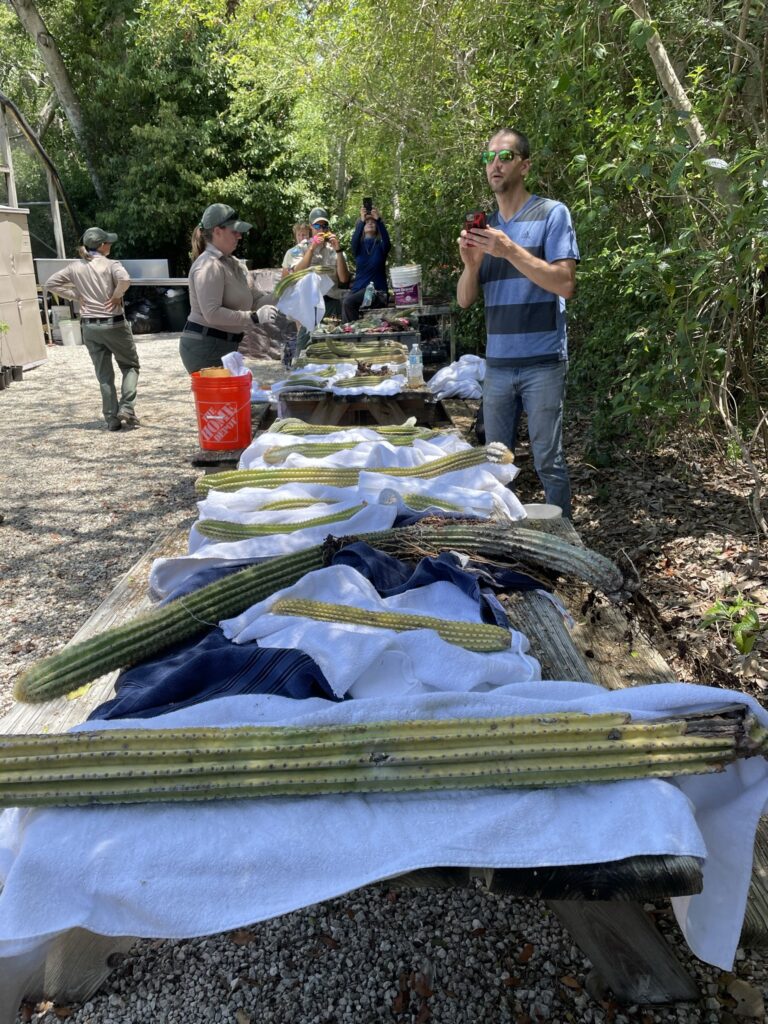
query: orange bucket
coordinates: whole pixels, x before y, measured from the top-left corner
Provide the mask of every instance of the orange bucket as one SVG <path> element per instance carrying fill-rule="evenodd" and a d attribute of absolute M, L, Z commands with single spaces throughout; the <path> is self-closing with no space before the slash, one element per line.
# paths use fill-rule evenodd
<path fill-rule="evenodd" d="M 200 447 L 205 450 L 228 450 L 245 448 L 252 442 L 251 401 L 251 387 L 252 377 L 250 373 L 239 376 L 223 377 L 202 377 L 197 371 L 191 374 L 191 385 L 196 407 Z"/>

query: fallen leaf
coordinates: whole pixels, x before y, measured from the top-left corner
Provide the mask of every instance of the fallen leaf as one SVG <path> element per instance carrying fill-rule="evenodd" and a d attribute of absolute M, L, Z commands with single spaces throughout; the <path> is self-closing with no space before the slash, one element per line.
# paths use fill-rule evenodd
<path fill-rule="evenodd" d="M 72 1006 L 55 1006 L 53 1009 L 55 1016 L 60 1019 L 66 1019 L 74 1015 L 77 1008 Z"/>
<path fill-rule="evenodd" d="M 743 980 L 736 978 L 727 984 L 726 989 L 728 995 L 736 1001 L 733 1010 L 734 1014 L 741 1017 L 757 1019 L 763 1021 L 765 1020 L 765 1006 L 762 994 L 759 989 Z"/>
<path fill-rule="evenodd" d="M 230 939 L 235 945 L 242 946 L 247 945 L 256 940 L 256 934 L 253 932 L 246 929 L 238 929 L 230 933 Z"/>
<path fill-rule="evenodd" d="M 413 977 L 412 984 L 413 991 L 422 998 L 428 998 L 434 994 L 431 985 L 431 979 L 426 975 L 417 971 Z"/>
<path fill-rule="evenodd" d="M 523 964 L 527 963 L 533 955 L 534 951 L 534 946 L 530 943 L 526 943 L 516 956 L 517 963 Z"/>
<path fill-rule="evenodd" d="M 577 979 L 570 975 L 566 975 L 559 979 L 562 984 L 571 989 L 579 991 L 582 989 L 582 985 Z"/>
<path fill-rule="evenodd" d="M 236 1024 L 251 1024 L 251 1019 L 250 1015 L 246 1013 L 243 1009 L 239 1008 L 235 1010 L 235 1016 Z"/>
<path fill-rule="evenodd" d="M 324 943 L 328 949 L 335 949 L 339 948 L 340 943 L 336 940 L 330 935 L 326 934 L 320 934 L 320 941 Z"/>
<path fill-rule="evenodd" d="M 429 1007 L 426 1002 L 423 1002 L 415 1019 L 415 1024 L 423 1024 L 430 1019 L 432 1015 Z"/>
<path fill-rule="evenodd" d="M 406 991 L 399 991 L 392 1004 L 392 1009 L 394 1013 L 402 1014 L 408 1009 L 410 1002 L 410 993 Z"/>

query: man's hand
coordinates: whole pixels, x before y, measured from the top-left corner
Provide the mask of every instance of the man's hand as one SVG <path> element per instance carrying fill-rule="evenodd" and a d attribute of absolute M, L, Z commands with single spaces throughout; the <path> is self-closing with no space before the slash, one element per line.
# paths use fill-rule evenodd
<path fill-rule="evenodd" d="M 330 236 L 326 240 L 335 252 L 339 251 L 341 247 L 338 237 L 334 234 L 330 234 Z"/>
<path fill-rule="evenodd" d="M 473 229 L 471 233 L 463 229 L 458 240 L 460 257 L 467 268 L 474 270 L 479 269 L 481 263 L 484 255 L 484 250 L 478 247 L 475 242 L 470 240 L 469 235 L 483 233 Z"/>
<path fill-rule="evenodd" d="M 503 231 L 493 228 L 473 228 L 469 230 L 462 230 L 461 235 L 465 238 L 468 248 L 480 250 L 480 260 L 486 252 L 493 257 L 508 258 L 512 253 L 512 249 L 521 249 L 505 235 Z"/>

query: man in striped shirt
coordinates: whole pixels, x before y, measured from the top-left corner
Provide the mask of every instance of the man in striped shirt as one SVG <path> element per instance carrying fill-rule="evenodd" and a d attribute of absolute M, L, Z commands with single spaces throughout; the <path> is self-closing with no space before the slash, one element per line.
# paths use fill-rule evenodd
<path fill-rule="evenodd" d="M 483 410 L 487 442 L 500 441 L 512 447 L 520 405 L 525 409 L 534 464 L 548 501 L 561 507 L 565 516 L 571 515 L 570 483 L 562 445 L 562 417 L 568 359 L 565 301 L 575 293 L 575 268 L 580 256 L 569 211 L 564 204 L 529 193 L 524 184 L 531 165 L 529 140 L 523 133 L 503 127 L 491 139 L 482 156 L 489 185 L 497 200 L 499 210 L 488 218 L 488 227 L 462 230 L 458 246 L 464 266 L 457 288 L 457 301 L 462 308 L 472 305 L 483 291 L 487 336 Z"/>

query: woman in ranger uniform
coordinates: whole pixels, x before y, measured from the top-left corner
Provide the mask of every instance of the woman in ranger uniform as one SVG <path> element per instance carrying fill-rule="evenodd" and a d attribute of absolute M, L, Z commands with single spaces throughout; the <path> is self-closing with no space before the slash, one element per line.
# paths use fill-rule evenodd
<path fill-rule="evenodd" d="M 134 411 L 139 371 L 139 360 L 130 325 L 126 320 L 123 309 L 123 296 L 130 286 L 130 276 L 120 262 L 108 259 L 112 244 L 117 240 L 117 235 L 95 226 L 85 230 L 79 250 L 80 258 L 49 278 L 44 290 L 78 302 L 83 342 L 89 352 L 101 390 L 103 414 L 109 431 L 138 427 L 140 422 Z M 119 399 L 116 393 L 113 356 L 122 374 L 121 393 Z"/>
<path fill-rule="evenodd" d="M 190 313 L 180 339 L 180 357 L 189 374 L 207 367 L 222 365 L 222 356 L 237 350 L 246 328 L 259 320 L 252 306 L 261 296 L 252 290 L 245 264 L 233 255 L 243 235 L 251 229 L 251 224 L 239 220 L 233 208 L 221 203 L 207 207 L 192 236 L 192 255 L 194 261 L 189 272 Z"/>

